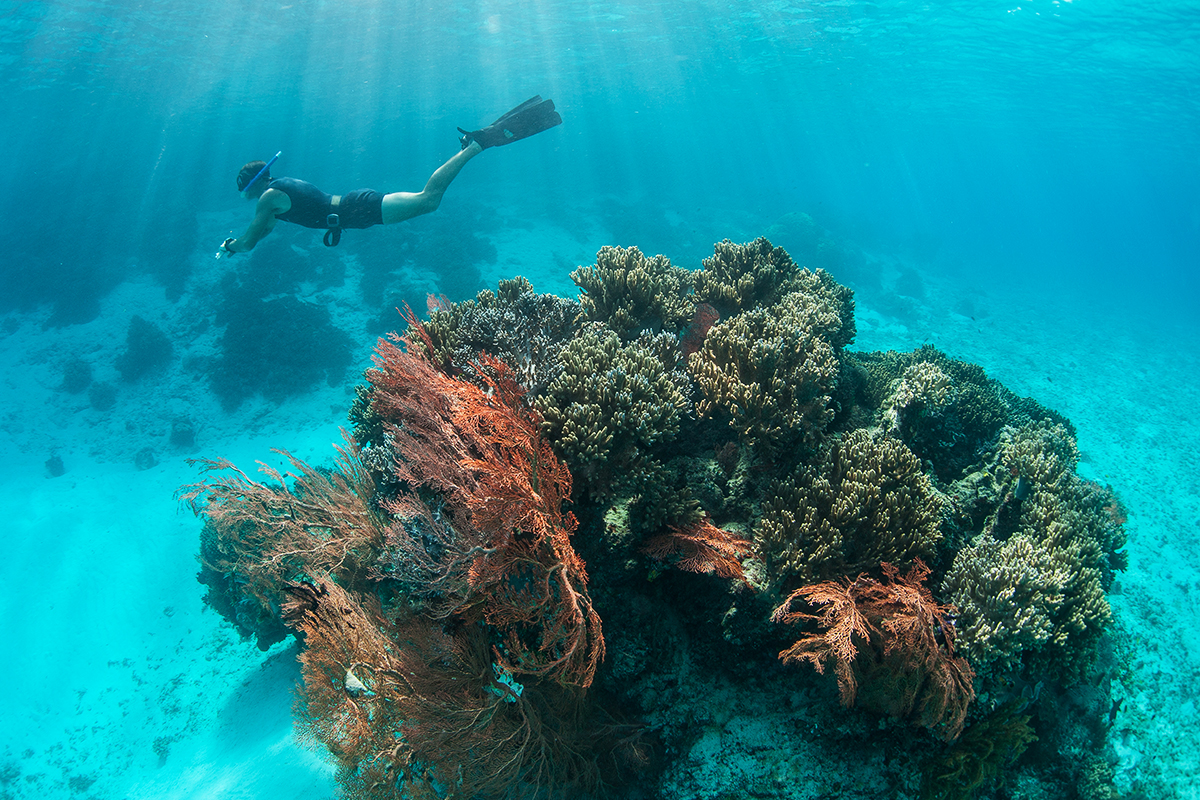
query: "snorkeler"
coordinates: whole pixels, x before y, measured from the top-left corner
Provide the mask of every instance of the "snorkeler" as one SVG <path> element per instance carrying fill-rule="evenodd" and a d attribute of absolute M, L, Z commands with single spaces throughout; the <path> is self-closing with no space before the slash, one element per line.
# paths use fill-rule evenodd
<path fill-rule="evenodd" d="M 339 243 L 342 229 L 397 223 L 437 210 L 447 188 L 468 161 L 485 149 L 514 142 L 560 124 L 562 120 L 552 101 L 536 96 L 506 113 L 490 126 L 472 132 L 459 127 L 461 150 L 436 170 L 420 193 L 398 192 L 384 194 L 371 189 L 358 189 L 343 195 L 328 195 L 312 184 L 292 178 L 272 178 L 269 171 L 279 153 L 268 162 L 254 161 L 242 167 L 237 178 L 238 188 L 247 199 L 257 199 L 255 216 L 244 234 L 236 238 L 228 238 L 221 244 L 217 257 L 227 257 L 250 250 L 272 230 L 279 219 L 306 227 L 325 230 L 324 244 L 331 247 Z"/>

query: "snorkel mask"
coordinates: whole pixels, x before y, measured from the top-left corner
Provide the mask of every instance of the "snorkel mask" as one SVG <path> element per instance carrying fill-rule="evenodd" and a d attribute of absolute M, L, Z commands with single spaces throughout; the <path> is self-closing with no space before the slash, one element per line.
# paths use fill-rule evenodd
<path fill-rule="evenodd" d="M 278 151 L 264 166 L 242 189 L 242 196 L 246 199 L 250 199 L 249 190 L 255 183 L 260 178 L 268 171 L 273 163 L 282 155 L 282 151 Z"/>

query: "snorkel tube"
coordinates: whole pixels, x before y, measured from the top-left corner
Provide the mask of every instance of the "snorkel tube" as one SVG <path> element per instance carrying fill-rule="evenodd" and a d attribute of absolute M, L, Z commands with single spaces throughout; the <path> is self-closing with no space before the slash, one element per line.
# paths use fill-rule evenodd
<path fill-rule="evenodd" d="M 282 155 L 282 151 L 280 151 L 275 154 L 255 176 L 252 180 L 248 182 L 242 192 L 244 198 L 249 199 L 248 193 L 250 189 L 258 179 L 262 177 L 269 169 L 274 162 Z"/>

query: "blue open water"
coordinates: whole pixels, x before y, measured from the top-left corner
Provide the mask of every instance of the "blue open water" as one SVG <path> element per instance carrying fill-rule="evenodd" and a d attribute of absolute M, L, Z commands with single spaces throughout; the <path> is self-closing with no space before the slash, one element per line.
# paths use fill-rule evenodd
<path fill-rule="evenodd" d="M 500 278 L 526 273 L 540 290 L 572 292 L 567 273 L 605 244 L 634 245 L 694 269 L 716 241 L 769 235 L 791 248 L 800 212 L 859 257 L 825 265 L 858 293 L 860 348 L 910 348 L 929 341 L 1068 415 L 1079 427 L 1086 471 L 1118 487 L 1130 506 L 1133 565 L 1115 605 L 1121 626 L 1142 647 L 1113 749 L 1121 791 L 1194 798 L 1198 746 L 1188 694 L 1200 662 L 1187 636 L 1200 586 L 1196 368 L 1200 366 L 1200 7 L 1194 0 L 712 2 L 329 0 L 0 0 L 0 217 L 7 232 L 0 270 L 4 508 L 12 523 L 0 607 L 17 659 L 6 668 L 0 797 L 318 797 L 333 791 L 320 757 L 288 743 L 286 665 L 254 655 L 192 657 L 205 648 L 234 652 L 192 580 L 196 522 L 176 515 L 169 493 L 191 474 L 181 460 L 195 451 L 171 437 L 184 419 L 200 452 L 263 457 L 271 444 L 324 457 L 372 338 L 394 324 L 391 309 L 403 301 L 422 308 L 427 291 L 462 299 Z M 308 179 L 331 192 L 419 190 L 430 172 L 458 149 L 455 126 L 478 127 L 534 93 L 554 98 L 565 124 L 530 141 L 482 154 L 456 179 L 437 214 L 385 231 L 349 231 L 336 252 L 325 252 L 314 232 L 281 228 L 252 255 L 217 261 L 218 244 L 242 231 L 252 212 L 233 187 L 242 163 L 284 151 L 273 173 Z M 316 379 L 224 394 L 199 379 L 215 356 L 202 345 L 240 315 L 233 287 L 260 301 L 297 296 L 332 310 L 335 326 L 361 315 L 345 344 Z M 167 332 L 174 371 L 139 383 L 117 359 L 134 315 Z M 75 358 L 115 397 L 63 393 L 66 372 Z M 282 725 L 281 738 L 228 733 L 266 719 Z M 267 710 L 239 717 L 236 686 Z M 357 295 L 335 296 L 346 275 L 362 283 Z M 260 761 L 292 775 L 281 784 Z M 206 702 L 223 713 L 214 731 Z M 244 335 L 271 339 L 269 326 Z"/>

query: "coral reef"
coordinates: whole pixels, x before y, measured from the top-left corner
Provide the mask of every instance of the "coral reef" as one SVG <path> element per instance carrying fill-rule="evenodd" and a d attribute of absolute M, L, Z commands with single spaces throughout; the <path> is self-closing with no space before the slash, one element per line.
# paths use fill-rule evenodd
<path fill-rule="evenodd" d="M 608 493 L 619 474 L 638 467 L 653 449 L 674 439 L 679 431 L 681 420 L 688 406 L 685 375 L 677 368 L 673 338 L 665 346 L 648 332 L 625 345 L 617 334 L 608 329 L 590 324 L 561 351 L 561 371 L 535 403 L 545 419 L 544 430 L 558 452 L 570 463 L 576 476 L 595 493 Z"/>
<path fill-rule="evenodd" d="M 839 344 L 846 330 L 838 308 L 819 293 L 798 291 L 784 296 L 776 305 L 750 310 L 718 323 L 709 330 L 702 347 L 688 359 L 688 369 L 702 395 L 697 401 L 697 411 L 705 417 L 722 411 L 746 442 L 768 451 L 789 449 L 795 446 L 814 447 L 835 415 L 831 403 L 839 375 Z"/>
<path fill-rule="evenodd" d="M 800 268 L 783 250 L 760 238 L 748 244 L 720 243 L 696 272 L 632 248 L 605 248 L 571 275 L 582 290 L 579 302 L 538 294 L 520 277 L 462 302 L 431 296 L 427 324 L 406 313 L 407 334 L 382 341 L 350 412 L 354 432 L 331 470 L 301 464 L 257 482 L 224 461 L 199 462 L 209 473 L 182 495 L 205 520 L 200 557 L 207 602 L 262 648 L 299 633 L 304 686 L 297 710 L 306 729 L 334 755 L 343 791 L 352 798 L 795 797 L 800 785 L 824 796 L 968 798 L 1013 772 L 1026 795 L 1062 796 L 1072 782 L 1101 798 L 1112 783 L 1104 763 L 1110 615 L 1105 595 L 1123 564 L 1125 511 L 1111 490 L 1077 476 L 1078 451 L 1070 422 L 929 346 L 910 353 L 854 353 L 853 295 L 824 272 Z M 833 665 L 837 683 L 793 664 Z M 798 218 L 817 252 L 830 241 Z"/>
<path fill-rule="evenodd" d="M 523 386 L 532 391 L 546 386 L 560 369 L 560 354 L 578 328 L 582 311 L 578 303 L 551 295 L 535 293 L 527 280 L 521 277 L 500 282 L 496 291 L 482 290 L 474 299 L 458 303 L 437 302 L 425 326 L 432 344 L 434 359 L 459 373 L 475 376 L 474 364 L 481 351 L 506 362 L 518 376 Z"/>
<path fill-rule="evenodd" d="M 331 382 L 339 381 L 351 362 L 351 344 L 349 336 L 333 324 L 329 313 L 325 308 L 302 302 L 290 296 L 261 301 L 241 292 L 227 296 L 218 319 L 227 326 L 220 340 L 220 355 L 207 369 L 210 384 L 226 409 L 234 409 L 255 393 L 274 403 L 303 392 L 322 379 Z"/>
<path fill-rule="evenodd" d="M 582 289 L 581 304 L 589 320 L 603 323 L 625 340 L 637 337 L 643 330 L 677 333 L 689 322 L 696 310 L 691 294 L 692 275 L 685 269 L 673 266 L 665 256 L 658 255 L 648 260 L 638 248 L 603 247 L 598 253 L 596 263 L 589 267 L 580 267 L 571 273 L 572 280 Z"/>
<path fill-rule="evenodd" d="M 932 556 L 941 538 L 940 518 L 942 501 L 913 453 L 900 441 L 880 433 L 858 428 L 830 447 L 824 457 L 775 484 L 755 531 L 756 543 L 777 576 L 797 575 L 804 582 L 839 575 L 851 575 L 877 568 L 881 562 L 909 563 L 915 558 Z"/>
<path fill-rule="evenodd" d="M 848 357 L 861 374 L 862 394 L 860 401 L 865 407 L 880 410 L 878 423 L 903 441 L 924 461 L 929 461 L 941 481 L 953 481 L 976 462 L 979 449 L 994 443 L 1003 425 L 1039 417 L 1044 410 L 1032 403 L 1025 403 L 991 379 L 976 365 L 950 359 L 930 345 L 909 353 L 853 353 Z"/>
<path fill-rule="evenodd" d="M 166 366 L 170 361 L 172 354 L 172 348 L 169 338 L 156 326 L 136 315 L 131 320 L 126 339 L 126 349 L 117 359 L 116 367 L 125 382 L 133 382 Z"/>
<path fill-rule="evenodd" d="M 981 535 L 959 550 L 943 582 L 942 593 L 960 608 L 961 641 L 964 651 L 980 668 L 993 667 L 1001 672 L 1019 670 L 1025 660 L 1048 662 L 1077 673 L 1087 667 L 1112 616 L 1105 595 L 1115 570 L 1124 569 L 1124 530 L 1113 510 L 1119 507 L 1111 491 L 1081 480 L 1075 473 L 1078 453 L 1073 432 L 1062 424 L 1043 422 L 1003 430 L 994 469 L 1008 489 L 1004 502 Z"/>

